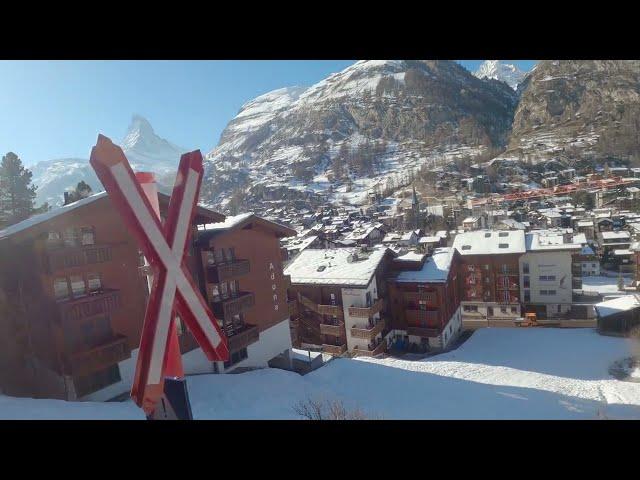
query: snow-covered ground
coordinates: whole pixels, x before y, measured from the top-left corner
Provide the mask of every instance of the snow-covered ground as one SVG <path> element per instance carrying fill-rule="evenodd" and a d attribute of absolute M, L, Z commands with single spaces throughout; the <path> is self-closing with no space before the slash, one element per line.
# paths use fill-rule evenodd
<path fill-rule="evenodd" d="M 615 294 L 624 295 L 626 292 L 619 291 L 618 286 L 618 277 L 594 276 L 582 276 L 582 290 L 592 292 L 597 292 L 603 294 Z M 630 285 L 633 280 L 629 278 L 622 278 L 626 285 Z"/>
<path fill-rule="evenodd" d="M 613 362 L 637 353 L 638 345 L 627 339 L 600 336 L 592 329 L 506 329 L 480 329 L 457 350 L 422 360 L 376 359 L 336 359 L 319 369 L 304 376 L 275 369 L 264 369 L 236 375 L 198 375 L 188 379 L 194 417 L 200 419 L 298 419 L 291 407 L 298 401 L 310 398 L 343 401 L 346 407 L 362 409 L 370 418 L 399 419 L 551 419 L 640 418 L 640 384 L 615 380 L 607 372 Z M 144 418 L 132 403 L 74 403 L 45 400 L 29 400 L 0 397 L 0 418 Z"/>

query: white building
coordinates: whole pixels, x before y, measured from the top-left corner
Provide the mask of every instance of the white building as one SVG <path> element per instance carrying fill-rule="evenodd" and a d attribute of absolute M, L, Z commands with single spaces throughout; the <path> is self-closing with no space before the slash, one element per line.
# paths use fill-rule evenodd
<path fill-rule="evenodd" d="M 564 314 L 570 311 L 572 302 L 573 277 L 572 273 L 573 254 L 582 250 L 581 244 L 572 242 L 571 234 L 555 231 L 543 230 L 526 233 L 526 253 L 519 258 L 520 277 L 520 290 L 521 300 L 527 310 L 534 310 L 540 315 L 548 318 Z"/>

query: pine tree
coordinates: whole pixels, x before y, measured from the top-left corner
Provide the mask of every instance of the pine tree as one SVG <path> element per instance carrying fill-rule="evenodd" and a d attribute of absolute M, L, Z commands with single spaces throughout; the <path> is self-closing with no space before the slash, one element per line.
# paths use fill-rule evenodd
<path fill-rule="evenodd" d="M 27 218 L 34 213 L 34 203 L 36 195 L 36 186 L 31 185 L 32 172 L 24 168 L 20 159 L 15 153 L 10 152 L 3 156 L 0 166 L 0 225 L 4 226 L 11 225 Z"/>

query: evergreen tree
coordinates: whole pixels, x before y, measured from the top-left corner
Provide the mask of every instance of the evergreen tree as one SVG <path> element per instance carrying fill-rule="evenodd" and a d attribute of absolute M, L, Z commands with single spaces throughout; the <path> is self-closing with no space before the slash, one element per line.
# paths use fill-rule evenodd
<path fill-rule="evenodd" d="M 27 218 L 34 213 L 34 203 L 36 195 L 36 186 L 31 185 L 32 172 L 24 168 L 20 159 L 15 153 L 9 151 L 2 159 L 0 166 L 0 226 L 11 225 Z"/>

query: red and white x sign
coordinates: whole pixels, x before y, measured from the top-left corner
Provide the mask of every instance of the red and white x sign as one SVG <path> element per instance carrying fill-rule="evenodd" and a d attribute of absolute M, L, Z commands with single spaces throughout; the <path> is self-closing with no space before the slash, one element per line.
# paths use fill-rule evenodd
<path fill-rule="evenodd" d="M 199 150 L 182 155 L 175 184 L 170 201 L 167 220 L 163 227 L 137 180 L 122 150 L 104 135 L 99 135 L 97 145 L 92 149 L 90 162 L 109 195 L 113 205 L 120 213 L 126 225 L 138 241 L 142 251 L 154 270 L 154 279 L 144 320 L 134 382 L 131 393 L 136 403 L 147 411 L 152 411 L 162 392 L 172 324 L 175 311 L 185 323 L 210 361 L 227 360 L 229 355 L 225 337 L 222 333 L 214 316 L 196 286 L 184 261 L 190 238 L 192 221 L 194 215 L 203 174 L 202 156 Z"/>

